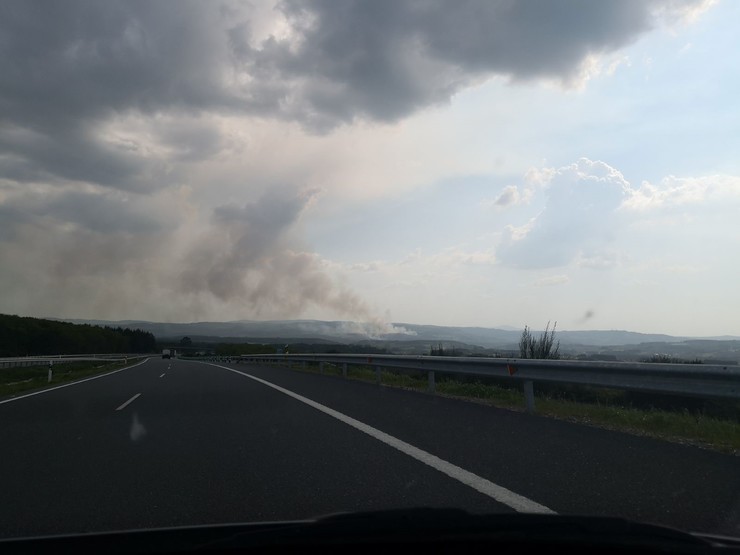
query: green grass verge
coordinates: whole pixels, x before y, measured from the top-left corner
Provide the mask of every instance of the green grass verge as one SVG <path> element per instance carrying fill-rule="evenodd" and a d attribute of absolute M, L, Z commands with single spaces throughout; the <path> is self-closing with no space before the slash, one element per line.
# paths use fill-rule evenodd
<path fill-rule="evenodd" d="M 135 364 L 137 361 L 121 362 L 90 361 L 72 362 L 54 365 L 52 381 L 48 383 L 48 365 L 0 369 L 0 398 L 11 397 L 21 393 L 44 388 L 79 379 L 93 375 L 107 372 Z"/>
<path fill-rule="evenodd" d="M 586 402 L 558 398 L 536 393 L 536 410 L 540 415 L 623 432 L 709 448 L 726 453 L 740 454 L 740 424 L 737 420 L 717 418 L 700 414 L 654 409 L 641 409 L 628 407 L 618 404 L 622 398 L 621 391 L 588 389 L 589 396 L 596 401 Z M 524 397 L 521 390 L 477 382 L 461 382 L 453 380 L 437 379 L 436 394 L 464 400 L 480 402 L 501 408 L 524 411 Z M 428 387 L 426 377 L 381 371 L 381 384 L 388 386 L 423 391 Z M 375 370 L 369 367 L 349 366 L 347 378 L 370 382 L 376 382 Z M 292 364 L 292 369 L 319 374 L 318 364 Z M 323 374 L 341 376 L 341 366 L 325 364 Z"/>
<path fill-rule="evenodd" d="M 549 416 L 625 432 L 711 448 L 726 453 L 740 454 L 740 422 L 721 419 L 703 415 L 677 412 L 654 409 L 644 410 L 626 407 L 581 403 L 557 399 L 542 398 L 536 400 L 538 413 Z"/>

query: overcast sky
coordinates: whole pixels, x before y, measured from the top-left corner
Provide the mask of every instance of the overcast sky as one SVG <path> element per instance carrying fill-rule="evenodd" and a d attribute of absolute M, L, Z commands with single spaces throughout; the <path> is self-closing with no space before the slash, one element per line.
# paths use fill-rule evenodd
<path fill-rule="evenodd" d="M 0 4 L 0 312 L 43 317 L 179 321 L 310 318 L 453 325 L 541 327 L 556 320 L 560 329 L 616 329 L 700 336 L 740 333 L 740 2 L 663 0 L 289 1 L 280 2 L 91 1 L 5 1 Z"/>

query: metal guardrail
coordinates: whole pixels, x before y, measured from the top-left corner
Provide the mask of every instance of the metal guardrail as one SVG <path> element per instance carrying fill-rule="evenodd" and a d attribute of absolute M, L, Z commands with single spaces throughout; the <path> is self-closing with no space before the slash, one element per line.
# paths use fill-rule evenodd
<path fill-rule="evenodd" d="M 151 354 L 122 354 L 117 354 L 70 355 L 55 355 L 24 357 L 10 357 L 0 358 L 0 370 L 9 368 L 26 367 L 48 365 L 48 381 L 51 382 L 53 375 L 53 366 L 66 363 L 87 361 L 124 362 L 154 356 Z"/>
<path fill-rule="evenodd" d="M 66 362 L 103 360 L 110 361 L 118 361 L 122 360 L 143 358 L 149 356 L 154 356 L 151 354 L 122 354 L 92 354 L 70 355 L 47 355 L 19 357 L 6 357 L 0 358 L 0 367 L 23 366 L 46 364 L 51 361 L 56 364 Z"/>
<path fill-rule="evenodd" d="M 348 365 L 371 366 L 375 368 L 376 382 L 380 383 L 381 369 L 395 369 L 428 372 L 428 391 L 435 392 L 435 373 L 494 377 L 523 383 L 526 406 L 529 411 L 534 411 L 534 382 L 582 385 L 658 393 L 679 394 L 699 397 L 740 399 L 740 366 L 720 365 L 610 362 L 450 357 L 377 355 L 345 354 L 285 354 L 280 355 L 246 355 L 230 358 L 235 361 L 250 363 L 261 362 L 280 363 L 289 362 L 318 363 L 321 372 L 325 363 L 342 364 L 342 375 L 346 378 Z"/>

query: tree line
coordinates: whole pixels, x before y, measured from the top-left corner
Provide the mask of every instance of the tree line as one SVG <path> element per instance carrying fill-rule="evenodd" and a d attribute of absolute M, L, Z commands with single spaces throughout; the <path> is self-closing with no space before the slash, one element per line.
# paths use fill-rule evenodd
<path fill-rule="evenodd" d="M 79 324 L 36 318 L 0 314 L 0 356 L 5 357 L 68 354 L 117 353 L 148 353 L 156 351 L 156 339 L 152 333 L 137 329 Z"/>

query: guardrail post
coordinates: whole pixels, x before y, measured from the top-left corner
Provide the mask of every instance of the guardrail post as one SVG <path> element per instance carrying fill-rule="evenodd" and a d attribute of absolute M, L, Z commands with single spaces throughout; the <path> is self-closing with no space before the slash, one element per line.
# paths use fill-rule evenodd
<path fill-rule="evenodd" d="M 376 366 L 375 368 L 376 376 L 376 382 L 379 386 L 381 384 L 382 380 L 381 372 L 381 368 L 380 366 Z"/>
<path fill-rule="evenodd" d="M 525 403 L 527 412 L 531 413 L 535 413 L 535 403 L 533 385 L 533 381 L 529 380 L 525 380 L 523 386 L 525 399 Z"/>
<path fill-rule="evenodd" d="M 320 374 L 323 374 L 324 372 L 324 363 L 322 360 L 319 364 L 319 370 Z"/>
<path fill-rule="evenodd" d="M 48 382 L 50 383 L 52 380 L 53 373 L 52 371 L 52 367 L 53 363 L 50 359 L 49 363 L 48 374 Z"/>
<path fill-rule="evenodd" d="M 348 365 L 345 361 L 342 366 L 342 377 L 346 379 L 347 378 L 348 370 Z"/>
<path fill-rule="evenodd" d="M 429 370 L 431 371 L 428 371 L 428 392 L 430 393 L 434 393 L 435 391 L 435 373 L 433 370 Z"/>

